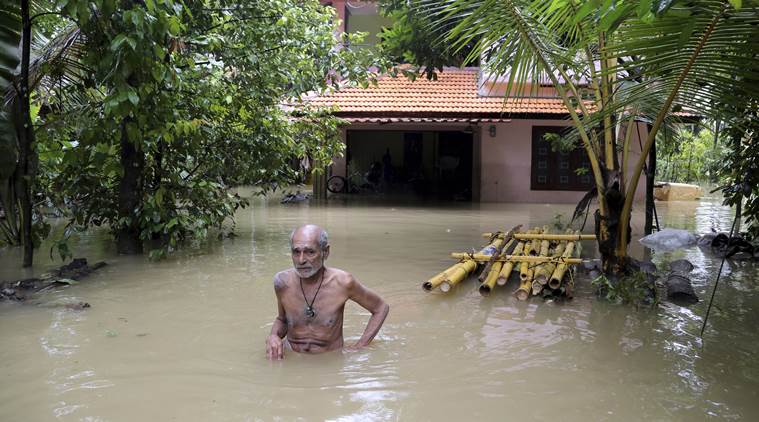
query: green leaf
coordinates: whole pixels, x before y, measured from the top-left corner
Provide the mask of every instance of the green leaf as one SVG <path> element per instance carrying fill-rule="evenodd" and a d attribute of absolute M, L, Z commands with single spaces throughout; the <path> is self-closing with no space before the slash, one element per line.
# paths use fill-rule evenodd
<path fill-rule="evenodd" d="M 133 105 L 137 105 L 139 102 L 139 97 L 135 91 L 131 90 L 127 92 L 127 95 L 129 100 Z"/>
<path fill-rule="evenodd" d="M 647 15 L 651 13 L 652 6 L 653 4 L 653 0 L 641 0 L 637 8 L 637 14 L 639 18 L 642 18 Z"/>
<path fill-rule="evenodd" d="M 119 33 L 112 41 L 110 47 L 111 50 L 114 51 L 118 50 L 121 46 L 126 40 L 127 39 L 127 35 L 122 33 Z"/>
<path fill-rule="evenodd" d="M 729 3 L 736 9 L 741 9 L 742 7 L 742 0 L 729 0 Z"/>

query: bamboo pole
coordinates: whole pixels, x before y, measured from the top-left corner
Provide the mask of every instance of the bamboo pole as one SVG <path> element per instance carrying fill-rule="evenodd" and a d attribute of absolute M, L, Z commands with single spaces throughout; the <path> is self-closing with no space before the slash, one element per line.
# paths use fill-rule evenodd
<path fill-rule="evenodd" d="M 552 275 L 549 281 L 549 287 L 556 289 L 561 285 L 561 282 L 568 267 L 568 263 L 562 262 L 557 266 Z M 562 255 L 562 258 L 571 258 L 574 250 L 574 242 L 568 242 L 564 252 Z"/>
<path fill-rule="evenodd" d="M 560 259 L 565 249 L 567 241 L 561 241 L 554 249 L 551 258 L 555 259 L 547 262 L 543 265 L 537 270 L 536 270 L 534 278 L 542 284 L 547 284 L 556 267 L 559 262 L 557 259 Z"/>
<path fill-rule="evenodd" d="M 524 281 L 528 279 L 532 280 L 534 272 L 531 263 L 523 261 L 520 264 L 520 280 Z M 533 241 L 527 243 L 524 249 L 524 256 L 533 256 L 533 249 L 532 244 L 537 243 L 534 239 Z"/>
<path fill-rule="evenodd" d="M 518 300 L 523 301 L 527 300 L 529 298 L 531 289 L 531 281 L 521 281 L 519 286 L 517 290 L 515 290 L 514 295 Z"/>
<path fill-rule="evenodd" d="M 543 238 L 540 243 L 539 255 L 542 256 L 548 256 L 548 253 L 551 243 L 550 239 Z M 550 234 L 550 230 L 548 226 L 544 226 L 543 234 L 546 235 Z"/>
<path fill-rule="evenodd" d="M 550 262 L 572 264 L 579 264 L 583 262 L 583 259 L 579 258 L 571 258 L 547 256 L 512 255 L 503 255 L 496 258 L 495 261 L 506 262 L 528 262 L 534 264 Z M 492 257 L 489 255 L 462 253 L 451 253 L 451 257 L 457 259 L 471 259 L 478 262 L 485 262 Z"/>
<path fill-rule="evenodd" d="M 423 284 L 423 288 L 429 291 L 436 287 L 440 287 L 443 292 L 447 292 L 477 268 L 478 261 L 471 259 L 471 254 L 463 254 L 460 258 L 462 261 L 437 275 Z M 476 255 L 490 259 L 492 255 L 496 253 L 500 247 L 504 242 L 504 237 L 493 236 L 491 242 L 480 250 Z"/>
<path fill-rule="evenodd" d="M 475 260 L 465 260 L 458 265 L 451 273 L 447 273 L 446 276 L 439 286 L 442 292 L 446 292 L 450 291 L 453 287 L 459 283 L 465 278 L 473 271 L 475 270 L 477 265 Z"/>
<path fill-rule="evenodd" d="M 525 254 L 529 254 L 531 256 L 538 256 L 541 247 L 542 241 L 538 239 L 533 239 L 529 244 L 529 248 Z M 536 227 L 531 230 L 532 234 L 542 234 L 542 229 Z"/>
<path fill-rule="evenodd" d="M 596 240 L 596 236 L 592 234 L 556 234 L 552 233 L 546 234 L 524 233 L 515 233 L 513 237 L 518 240 L 532 240 L 534 239 L 556 241 L 573 241 Z M 483 233 L 483 237 L 492 238 L 492 233 Z"/>
<path fill-rule="evenodd" d="M 503 260 L 504 264 L 499 275 L 497 279 L 497 285 L 501 286 L 505 285 L 508 281 L 508 279 L 515 265 L 516 260 Z M 512 253 L 511 257 L 516 256 L 523 253 L 524 243 L 519 241 Z"/>
<path fill-rule="evenodd" d="M 495 286 L 496 282 L 504 264 L 503 262 L 498 261 L 493 263 L 485 281 L 479 288 L 479 291 L 482 296 L 486 296 L 489 295 Z"/>
<path fill-rule="evenodd" d="M 538 295 L 542 291 L 544 286 L 538 281 L 537 280 L 533 280 L 531 284 L 532 288 L 531 294 L 534 296 Z"/>
<path fill-rule="evenodd" d="M 551 241 L 543 239 L 539 241 L 540 247 L 538 252 L 538 256 L 549 256 L 549 249 L 551 245 Z M 534 277 L 543 271 L 543 267 L 548 264 L 543 263 L 539 263 L 533 266 L 533 279 L 537 279 Z M 546 224 L 543 228 L 543 234 L 550 234 L 550 228 Z M 538 241 L 537 239 L 532 241 L 534 243 Z M 541 284 L 545 284 L 545 282 L 541 282 Z"/>
<path fill-rule="evenodd" d="M 496 253 L 494 253 L 489 261 L 485 265 L 479 279 L 480 282 L 484 282 L 496 258 L 502 254 L 504 250 L 508 251 L 511 246 L 515 241 L 512 236 L 521 228 L 521 225 L 517 225 L 508 232 L 504 234 L 498 233 L 497 237 L 502 237 L 503 242 L 509 241 L 506 243 L 502 243 L 502 245 L 498 247 Z"/>
<path fill-rule="evenodd" d="M 460 266 L 461 262 L 458 262 L 450 267 L 434 276 L 427 281 L 422 284 L 422 288 L 426 291 L 430 291 L 438 287 L 446 278 L 448 274 L 454 271 L 454 269 Z"/>

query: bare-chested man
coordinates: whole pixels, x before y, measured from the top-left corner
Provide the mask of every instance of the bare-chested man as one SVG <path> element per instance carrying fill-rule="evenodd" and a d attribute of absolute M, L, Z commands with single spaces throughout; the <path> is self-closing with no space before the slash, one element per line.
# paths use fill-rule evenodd
<path fill-rule="evenodd" d="M 349 348 L 361 348 L 369 344 L 379 331 L 389 311 L 389 307 L 381 297 L 358 282 L 351 274 L 341 270 L 324 266 L 324 262 L 329 255 L 330 247 L 326 231 L 316 225 L 306 225 L 296 229 L 291 236 L 291 251 L 294 268 L 280 272 L 274 276 L 274 286 L 278 304 L 278 314 L 266 343 L 267 357 L 271 359 L 282 359 L 284 355 L 283 339 L 287 336 L 287 341 L 294 352 L 317 353 L 343 348 L 343 317 L 345 304 L 349 298 L 372 313 L 361 339 Z"/>

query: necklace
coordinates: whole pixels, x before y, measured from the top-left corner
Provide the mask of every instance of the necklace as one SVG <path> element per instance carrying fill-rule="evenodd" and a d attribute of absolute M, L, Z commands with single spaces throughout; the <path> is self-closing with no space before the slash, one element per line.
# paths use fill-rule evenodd
<path fill-rule="evenodd" d="M 300 285 L 306 306 L 304 311 L 305 315 L 309 318 L 315 318 L 316 314 L 313 308 L 313 305 L 319 292 L 322 285 L 325 270 L 323 267 L 321 272 L 319 285 L 315 294 L 313 298 L 309 304 L 303 285 L 303 280 L 299 276 Z"/>

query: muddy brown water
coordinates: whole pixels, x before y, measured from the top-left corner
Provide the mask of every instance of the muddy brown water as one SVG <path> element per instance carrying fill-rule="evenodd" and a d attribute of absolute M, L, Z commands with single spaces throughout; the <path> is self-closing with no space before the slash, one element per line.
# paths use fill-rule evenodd
<path fill-rule="evenodd" d="M 127 421 L 150 420 L 206 421 L 275 420 L 658 420 L 755 419 L 759 413 L 759 349 L 757 265 L 728 261 L 704 339 L 698 337 L 707 302 L 687 308 L 665 303 L 652 310 L 637 310 L 596 300 L 588 279 L 578 277 L 576 298 L 568 303 L 518 302 L 510 295 L 515 286 L 498 287 L 490 297 L 481 298 L 472 279 L 448 294 L 422 292 L 419 284 L 451 263 L 448 252 L 481 247 L 480 232 L 550 223 L 556 214 L 570 215 L 572 206 L 549 204 L 388 204 L 336 200 L 325 206 L 302 204 L 280 205 L 276 199 L 255 199 L 252 207 L 238 213 L 236 238 L 190 246 L 162 262 L 114 255 L 112 243 L 101 230 L 80 236 L 76 256 L 107 260 L 111 265 L 77 285 L 45 295 L 31 305 L 0 303 L 0 421 Z M 271 282 L 274 273 L 291 265 L 287 242 L 291 228 L 306 221 L 328 228 L 333 252 L 327 264 L 348 270 L 390 302 L 392 312 L 372 346 L 357 352 L 304 356 L 289 352 L 283 362 L 267 362 L 263 346 L 276 310 Z M 659 203 L 659 215 L 665 226 L 699 231 L 728 230 L 733 215 L 714 198 L 691 202 Z M 696 292 L 706 300 L 720 260 L 694 247 L 653 256 L 656 263 L 686 257 L 696 265 L 694 280 Z M 359 338 L 369 314 L 351 304 L 346 309 L 345 336 L 349 342 Z M 16 250 L 0 250 L 0 280 L 22 277 Z M 93 308 L 78 312 L 57 305 L 79 301 L 89 302 Z M 55 265 L 42 251 L 34 274 Z M 632 253 L 642 257 L 644 250 L 634 239 Z M 633 230 L 640 233 L 643 221 L 637 213 Z M 595 249 L 592 243 L 585 243 L 586 256 Z"/>

